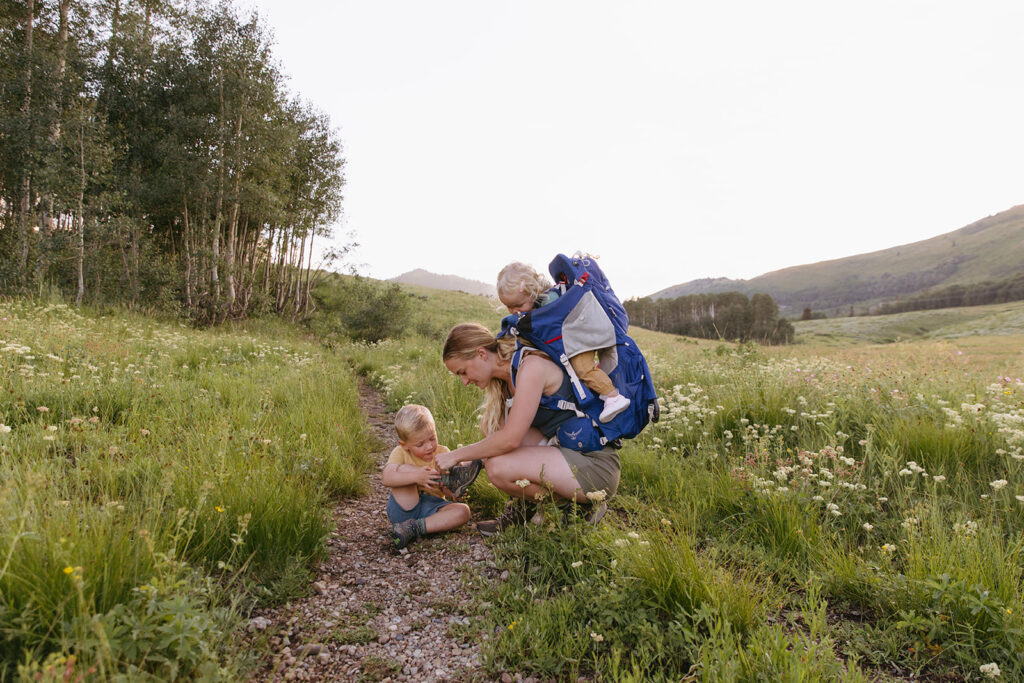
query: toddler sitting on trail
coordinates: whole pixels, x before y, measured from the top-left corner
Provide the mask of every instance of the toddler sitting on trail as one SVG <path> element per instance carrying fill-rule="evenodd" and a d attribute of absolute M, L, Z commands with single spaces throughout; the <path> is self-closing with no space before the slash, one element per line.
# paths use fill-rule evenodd
<path fill-rule="evenodd" d="M 403 548 L 416 539 L 427 534 L 454 529 L 470 521 L 470 508 L 466 505 L 445 500 L 442 488 L 456 498 L 461 496 L 480 472 L 480 460 L 466 466 L 456 467 L 442 475 L 434 464 L 434 456 L 449 451 L 446 447 L 438 444 L 434 420 L 429 410 L 421 405 L 409 404 L 400 409 L 395 416 L 395 426 L 399 445 L 393 449 L 382 472 L 382 483 L 392 489 L 385 509 L 392 526 L 392 538 L 396 548 Z"/>
<path fill-rule="evenodd" d="M 497 286 L 498 299 L 506 306 L 510 313 L 522 313 L 542 307 L 555 301 L 561 294 L 562 290 L 551 285 L 547 278 L 530 266 L 520 262 L 513 262 L 504 267 L 498 275 Z M 607 423 L 630 406 L 630 399 L 620 394 L 607 374 L 597 365 L 596 350 L 576 354 L 569 361 L 579 380 L 602 399 L 604 407 L 599 417 L 600 422 Z"/>

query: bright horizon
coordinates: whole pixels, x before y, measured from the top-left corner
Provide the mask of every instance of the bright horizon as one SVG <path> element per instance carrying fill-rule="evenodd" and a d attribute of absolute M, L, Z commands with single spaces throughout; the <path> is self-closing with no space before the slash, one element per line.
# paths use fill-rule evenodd
<path fill-rule="evenodd" d="M 935 237 L 1024 202 L 1024 88 L 1018 87 L 1024 56 L 1024 7 L 1014 1 L 865 3 L 845 7 L 805 1 L 768 5 L 762 3 L 590 2 L 307 2 L 255 0 L 254 5 L 277 36 L 274 51 L 295 92 L 329 114 L 346 148 L 345 223 L 335 228 L 339 239 L 351 229 L 360 245 L 354 258 L 365 275 L 386 279 L 417 268 L 491 283 L 505 262 L 521 259 L 543 270 L 554 253 L 581 249 L 597 253 L 620 297 L 642 296 L 692 279 L 723 277 L 747 279 L 778 269 L 870 252 Z"/>

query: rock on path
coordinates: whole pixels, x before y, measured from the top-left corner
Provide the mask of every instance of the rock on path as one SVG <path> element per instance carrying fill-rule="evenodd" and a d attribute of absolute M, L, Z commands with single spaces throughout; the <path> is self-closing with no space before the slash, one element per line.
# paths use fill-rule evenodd
<path fill-rule="evenodd" d="M 335 529 L 328 542 L 329 556 L 321 565 L 308 597 L 258 612 L 249 622 L 250 643 L 267 650 L 262 657 L 263 665 L 253 678 L 268 681 L 472 681 L 486 678 L 478 671 L 480 663 L 479 633 L 471 628 L 467 613 L 481 582 L 495 576 L 492 552 L 471 527 L 423 539 L 396 553 L 391 546 L 385 504 L 389 490 L 380 483 L 379 470 L 370 476 L 371 491 L 368 495 L 342 501 L 334 511 Z M 396 441 L 389 412 L 375 389 L 361 385 L 361 406 L 381 441 L 390 446 L 376 455 L 380 467 Z"/>

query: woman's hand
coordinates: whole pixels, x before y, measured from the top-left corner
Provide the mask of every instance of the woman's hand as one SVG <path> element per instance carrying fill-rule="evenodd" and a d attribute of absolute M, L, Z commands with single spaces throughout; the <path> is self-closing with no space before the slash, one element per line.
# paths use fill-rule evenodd
<path fill-rule="evenodd" d="M 441 472 L 446 472 L 459 463 L 458 457 L 456 454 L 457 451 L 449 451 L 435 456 L 435 464 Z"/>

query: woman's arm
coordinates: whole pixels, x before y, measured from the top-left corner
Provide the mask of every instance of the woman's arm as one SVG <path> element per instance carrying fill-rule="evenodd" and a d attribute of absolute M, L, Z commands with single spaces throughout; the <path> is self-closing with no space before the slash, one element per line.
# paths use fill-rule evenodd
<path fill-rule="evenodd" d="M 520 366 L 517 378 L 515 399 L 503 426 L 480 441 L 435 457 L 435 462 L 442 471 L 449 469 L 458 463 L 502 455 L 511 451 L 520 446 L 527 435 L 539 407 L 541 398 L 547 388 L 553 392 L 562 381 L 562 370 L 556 365 L 545 357 L 530 355 L 525 358 Z"/>

